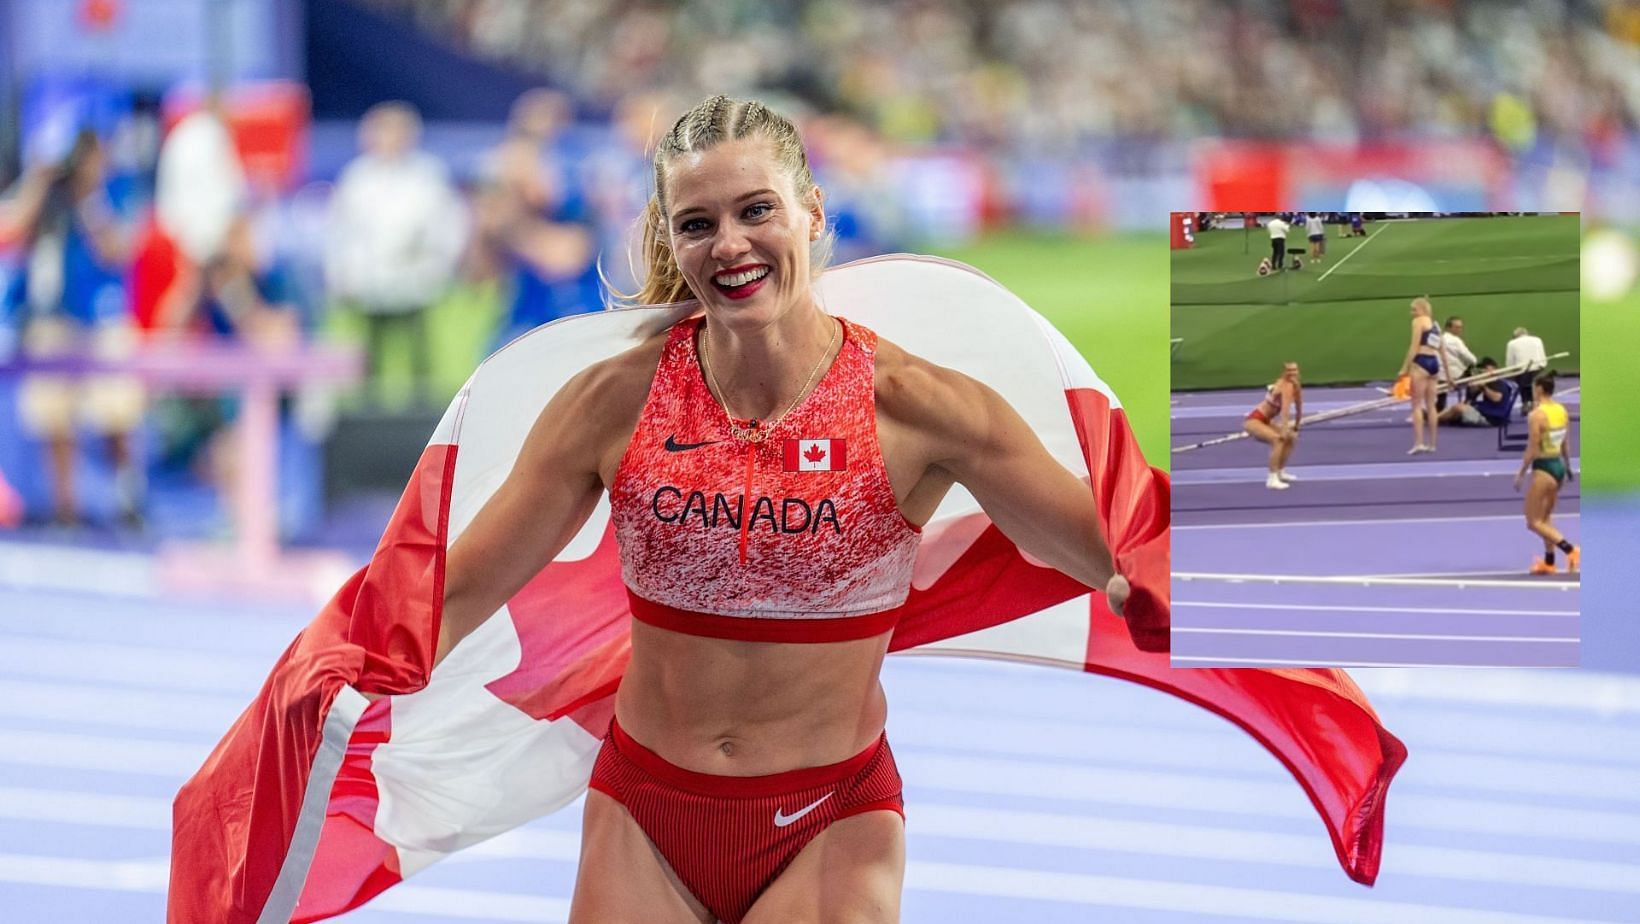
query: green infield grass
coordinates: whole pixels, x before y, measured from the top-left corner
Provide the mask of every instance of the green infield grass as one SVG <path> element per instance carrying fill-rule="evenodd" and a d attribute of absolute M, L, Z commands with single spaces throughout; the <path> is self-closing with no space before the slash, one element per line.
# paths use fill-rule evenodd
<path fill-rule="evenodd" d="M 1479 356 L 1493 356 L 1501 362 L 1513 329 L 1522 325 L 1542 337 L 1550 352 L 1569 352 L 1555 367 L 1571 372 L 1580 369 L 1578 281 L 1578 217 L 1551 215 L 1468 219 L 1433 219 L 1368 223 L 1368 236 L 1339 239 L 1337 226 L 1329 226 L 1325 259 L 1314 263 L 1304 254 L 1304 269 L 1260 277 L 1255 273 L 1259 259 L 1270 251 L 1267 231 L 1232 229 L 1202 232 L 1194 249 L 1171 251 L 1171 336 L 1183 339 L 1172 364 L 1172 387 L 1177 390 L 1255 386 L 1273 380 L 1282 362 L 1291 358 L 1303 364 L 1306 381 L 1314 384 L 1381 381 L 1394 377 L 1410 341 L 1408 302 L 1419 294 L 1431 297 L 1437 318 L 1464 317 L 1466 344 Z M 1300 225 L 1288 240 L 1289 249 L 1308 245 Z"/>
<path fill-rule="evenodd" d="M 1091 237 L 1005 232 L 987 236 L 973 245 L 937 251 L 939 255 L 970 264 L 992 276 L 1048 318 L 1080 351 L 1121 400 L 1134 433 L 1152 466 L 1168 467 L 1167 238 L 1159 233 Z"/>

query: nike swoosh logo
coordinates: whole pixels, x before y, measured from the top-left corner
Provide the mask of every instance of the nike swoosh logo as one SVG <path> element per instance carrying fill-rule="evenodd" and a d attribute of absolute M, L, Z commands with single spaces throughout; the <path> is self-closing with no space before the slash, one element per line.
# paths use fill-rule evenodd
<path fill-rule="evenodd" d="M 669 436 L 664 445 L 665 450 L 669 452 L 680 452 L 698 448 L 718 442 L 717 440 L 705 441 L 690 443 L 680 443 L 676 441 L 675 436 Z"/>
<path fill-rule="evenodd" d="M 809 805 L 790 815 L 785 815 L 782 809 L 777 808 L 774 818 L 775 827 L 785 827 L 797 821 L 812 811 L 828 799 L 833 793 L 829 792 Z"/>

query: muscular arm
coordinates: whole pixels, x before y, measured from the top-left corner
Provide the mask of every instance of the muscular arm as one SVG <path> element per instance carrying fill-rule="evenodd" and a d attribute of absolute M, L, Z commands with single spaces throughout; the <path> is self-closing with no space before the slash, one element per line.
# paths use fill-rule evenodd
<path fill-rule="evenodd" d="M 1112 581 L 1116 570 L 1099 522 L 1096 501 L 1088 486 L 1052 457 L 1020 415 L 997 392 L 965 375 L 907 356 L 894 372 L 879 380 L 879 416 L 907 434 L 902 446 L 927 461 L 922 476 L 957 481 L 969 490 L 995 525 L 1024 552 L 1092 588 L 1106 589 L 1117 612 L 1126 594 L 1126 581 Z"/>
<path fill-rule="evenodd" d="M 452 546 L 447 559 L 443 609 L 435 665 L 507 601 L 556 556 L 584 525 L 604 490 L 604 473 L 612 471 L 633 431 L 654 366 L 653 357 L 625 354 L 592 366 L 569 381 L 541 411 L 505 481 Z"/>

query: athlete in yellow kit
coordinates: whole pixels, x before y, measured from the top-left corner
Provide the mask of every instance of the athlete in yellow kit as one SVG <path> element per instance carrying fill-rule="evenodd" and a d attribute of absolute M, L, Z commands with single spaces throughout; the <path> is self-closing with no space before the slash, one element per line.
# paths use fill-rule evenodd
<path fill-rule="evenodd" d="M 1555 552 L 1557 548 L 1567 554 L 1567 573 L 1580 571 L 1580 549 L 1568 542 L 1552 524 L 1551 519 L 1561 484 L 1573 477 L 1567 439 L 1569 416 L 1565 406 L 1554 400 L 1555 378 L 1553 371 L 1546 371 L 1534 380 L 1534 408 L 1529 417 L 1529 438 L 1520 469 L 1515 479 L 1515 487 L 1518 491 L 1529 467 L 1533 473 L 1526 493 L 1524 510 L 1528 529 L 1543 538 L 1545 551 L 1542 560 L 1534 559 L 1530 568 L 1532 574 L 1551 574 L 1555 572 Z"/>

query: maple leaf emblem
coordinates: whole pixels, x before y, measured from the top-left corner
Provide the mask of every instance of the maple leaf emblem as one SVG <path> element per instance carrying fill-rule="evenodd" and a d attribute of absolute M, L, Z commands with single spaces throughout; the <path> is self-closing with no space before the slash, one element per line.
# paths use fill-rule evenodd
<path fill-rule="evenodd" d="M 816 444 L 810 446 L 804 453 L 804 457 L 810 464 L 819 464 L 826 456 L 826 451 Z"/>

